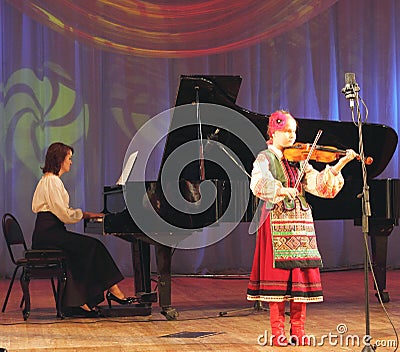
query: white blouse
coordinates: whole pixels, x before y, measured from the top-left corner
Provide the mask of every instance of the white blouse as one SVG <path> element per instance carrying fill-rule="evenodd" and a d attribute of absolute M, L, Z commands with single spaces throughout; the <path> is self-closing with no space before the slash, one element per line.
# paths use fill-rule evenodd
<path fill-rule="evenodd" d="M 49 211 L 58 217 L 63 223 L 70 224 L 79 222 L 83 217 L 83 213 L 81 209 L 74 209 L 69 207 L 69 195 L 65 188 L 63 183 L 59 176 L 53 174 L 43 175 L 39 182 L 34 193 L 32 203 L 32 211 L 35 213 Z"/>

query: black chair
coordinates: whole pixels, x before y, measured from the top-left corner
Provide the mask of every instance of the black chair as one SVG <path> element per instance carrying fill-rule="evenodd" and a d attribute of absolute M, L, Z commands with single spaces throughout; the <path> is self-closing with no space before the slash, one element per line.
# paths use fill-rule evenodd
<path fill-rule="evenodd" d="M 45 250 L 36 250 L 28 249 L 25 240 L 21 227 L 15 217 L 9 213 L 5 213 L 2 219 L 2 226 L 4 235 L 12 262 L 16 265 L 12 277 L 1 312 L 5 311 L 18 269 L 22 268 L 20 280 L 23 296 L 20 305 L 21 309 L 24 303 L 26 303 L 22 312 L 24 320 L 27 320 L 30 314 L 30 299 L 29 284 L 31 279 L 50 279 L 51 281 L 54 298 L 56 303 L 57 317 L 61 318 L 65 317 L 62 311 L 62 300 L 67 277 L 66 266 L 66 257 L 62 250 L 43 249 Z M 57 278 L 57 290 L 54 283 L 54 278 Z"/>

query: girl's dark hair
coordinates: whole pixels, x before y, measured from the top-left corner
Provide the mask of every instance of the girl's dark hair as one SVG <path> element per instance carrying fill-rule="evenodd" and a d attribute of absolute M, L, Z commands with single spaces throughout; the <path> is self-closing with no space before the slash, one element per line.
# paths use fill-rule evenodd
<path fill-rule="evenodd" d="M 74 154 L 74 149 L 70 146 L 64 144 L 60 142 L 57 142 L 50 145 L 47 151 L 45 160 L 45 164 L 43 168 L 42 167 L 42 172 L 45 173 L 49 172 L 54 174 L 58 176 L 61 168 L 61 165 L 65 159 L 65 158 L 70 150 Z"/>

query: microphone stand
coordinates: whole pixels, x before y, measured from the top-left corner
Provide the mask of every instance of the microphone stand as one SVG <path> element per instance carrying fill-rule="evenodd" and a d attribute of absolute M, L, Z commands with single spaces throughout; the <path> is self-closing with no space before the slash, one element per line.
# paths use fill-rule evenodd
<path fill-rule="evenodd" d="M 363 186 L 362 191 L 357 197 L 361 199 L 362 216 L 361 223 L 365 247 L 364 262 L 364 277 L 365 299 L 365 335 L 367 344 L 363 347 L 362 352 L 372 352 L 376 350 L 376 346 L 370 344 L 371 337 L 370 336 L 370 325 L 369 302 L 369 260 L 368 245 L 369 223 L 369 218 L 371 215 L 371 211 L 369 193 L 369 187 L 367 181 L 367 172 L 364 158 L 364 154 L 362 128 L 362 121 L 360 109 L 358 92 L 359 88 L 356 83 L 352 88 L 355 99 L 357 123 L 354 118 L 354 105 L 351 101 L 350 105 L 353 122 L 358 126 L 359 142 L 359 151 L 362 173 Z M 365 103 L 364 105 L 366 109 Z"/>

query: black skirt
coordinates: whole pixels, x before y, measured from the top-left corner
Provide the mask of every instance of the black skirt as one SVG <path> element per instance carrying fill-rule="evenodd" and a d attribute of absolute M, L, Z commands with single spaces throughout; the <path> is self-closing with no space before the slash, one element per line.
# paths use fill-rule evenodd
<path fill-rule="evenodd" d="M 63 302 L 63 307 L 77 307 L 86 303 L 89 307 L 93 307 L 104 301 L 104 292 L 113 285 L 118 283 L 124 278 L 107 249 L 101 241 L 92 237 L 68 231 L 65 226 L 55 215 L 50 212 L 41 212 L 37 214 L 32 240 L 32 249 L 60 249 L 64 251 L 67 257 L 67 280 Z"/>

